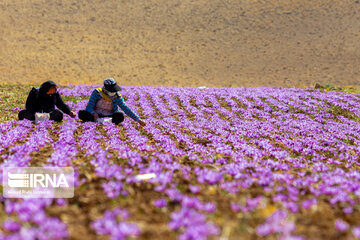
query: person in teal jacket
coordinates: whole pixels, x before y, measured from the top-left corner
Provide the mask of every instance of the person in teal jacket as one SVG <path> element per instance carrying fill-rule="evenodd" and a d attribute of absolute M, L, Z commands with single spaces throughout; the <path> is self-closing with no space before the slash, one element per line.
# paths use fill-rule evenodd
<path fill-rule="evenodd" d="M 120 112 L 119 107 L 127 115 L 142 126 L 146 126 L 146 122 L 141 119 L 131 108 L 127 106 L 123 98 L 119 92 L 121 88 L 114 79 L 110 78 L 104 80 L 104 85 L 102 88 L 98 88 L 93 91 L 91 95 L 88 103 L 85 110 L 81 110 L 77 113 L 80 119 L 85 122 L 89 121 L 96 122 L 98 118 L 107 117 L 112 117 L 112 122 L 117 125 L 124 121 L 124 113 Z"/>

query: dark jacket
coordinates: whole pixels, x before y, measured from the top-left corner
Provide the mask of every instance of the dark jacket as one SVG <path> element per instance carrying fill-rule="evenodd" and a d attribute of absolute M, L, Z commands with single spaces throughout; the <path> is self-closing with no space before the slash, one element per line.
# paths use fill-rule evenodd
<path fill-rule="evenodd" d="M 71 110 L 69 106 L 64 103 L 59 93 L 57 91 L 55 94 L 49 95 L 46 94 L 51 86 L 56 86 L 56 84 L 52 81 L 48 81 L 43 83 L 40 87 L 41 88 L 32 88 L 30 92 L 26 101 L 26 110 L 27 110 L 33 113 L 38 112 L 44 112 L 48 113 L 54 110 L 55 109 L 55 105 L 66 114 L 69 114 Z"/>

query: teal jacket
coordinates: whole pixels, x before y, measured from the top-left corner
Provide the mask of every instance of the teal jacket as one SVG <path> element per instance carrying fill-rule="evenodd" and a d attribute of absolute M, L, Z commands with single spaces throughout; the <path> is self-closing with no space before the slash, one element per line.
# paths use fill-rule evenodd
<path fill-rule="evenodd" d="M 123 110 L 126 115 L 127 115 L 135 121 L 139 120 L 140 118 L 131 108 L 127 106 L 123 98 L 120 94 L 117 94 L 112 100 L 113 113 L 119 112 L 119 107 Z M 102 98 L 101 93 L 96 88 L 92 93 L 90 97 L 89 101 L 86 107 L 86 111 L 87 111 L 92 114 L 96 113 L 95 109 L 96 103 Z"/>

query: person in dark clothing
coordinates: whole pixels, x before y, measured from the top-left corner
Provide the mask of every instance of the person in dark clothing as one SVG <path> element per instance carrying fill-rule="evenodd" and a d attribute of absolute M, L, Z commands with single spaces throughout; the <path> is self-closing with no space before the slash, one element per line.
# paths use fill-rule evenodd
<path fill-rule="evenodd" d="M 76 115 L 70 108 L 69 106 L 64 103 L 60 95 L 57 91 L 57 85 L 52 81 L 46 81 L 38 88 L 32 88 L 27 98 L 24 110 L 20 111 L 18 116 L 20 120 L 26 119 L 31 120 L 35 120 L 35 113 L 40 112 L 49 113 L 50 119 L 58 122 L 62 121 L 63 117 L 63 113 L 70 115 L 73 119 Z M 59 109 L 55 109 L 55 104 L 56 106 Z"/>

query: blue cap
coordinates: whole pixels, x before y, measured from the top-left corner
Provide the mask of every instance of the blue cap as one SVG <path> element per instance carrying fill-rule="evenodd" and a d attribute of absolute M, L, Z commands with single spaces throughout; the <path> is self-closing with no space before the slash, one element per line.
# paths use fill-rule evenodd
<path fill-rule="evenodd" d="M 116 92 L 121 91 L 121 87 L 118 85 L 117 85 L 116 81 L 112 78 L 108 78 L 104 80 L 104 87 L 107 91 L 112 92 Z"/>

